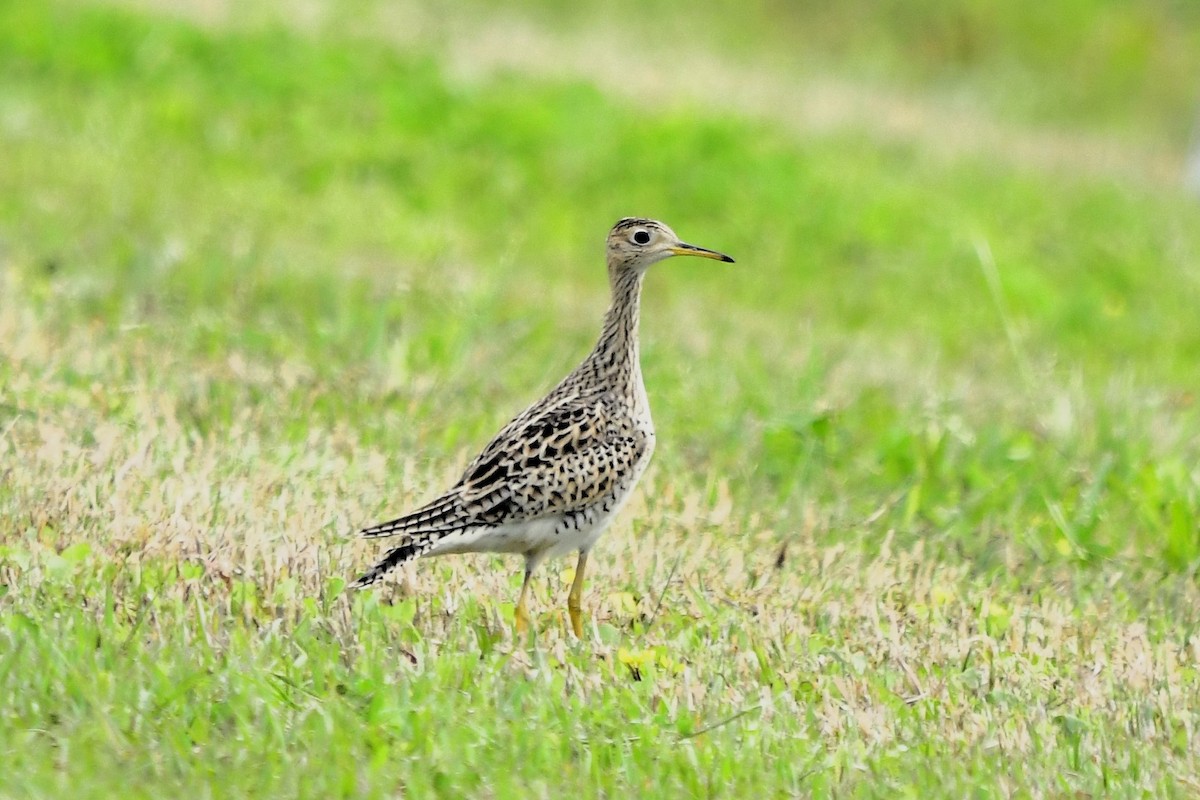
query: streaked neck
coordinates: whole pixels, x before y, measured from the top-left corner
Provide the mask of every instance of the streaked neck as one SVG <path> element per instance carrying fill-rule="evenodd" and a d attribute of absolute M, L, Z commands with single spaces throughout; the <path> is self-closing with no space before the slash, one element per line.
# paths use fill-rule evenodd
<path fill-rule="evenodd" d="M 640 302 L 643 274 L 640 270 L 623 269 L 618 271 L 610 271 L 610 283 L 612 294 L 611 304 L 605 315 L 601 334 L 591 357 L 602 371 L 615 370 L 629 377 L 640 376 L 639 324 L 640 312 Z"/>

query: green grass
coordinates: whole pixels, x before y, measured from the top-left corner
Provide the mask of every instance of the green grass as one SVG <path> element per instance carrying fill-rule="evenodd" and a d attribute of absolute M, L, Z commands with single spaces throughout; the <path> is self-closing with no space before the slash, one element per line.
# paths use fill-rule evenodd
<path fill-rule="evenodd" d="M 696 8 L 670 0 L 621 4 L 567 3 L 526 0 L 522 5 L 581 33 L 599 26 L 621 30 L 633 46 L 656 47 L 675 37 L 699 41 L 744 60 L 768 60 L 786 67 L 794 76 L 832 72 L 976 107 L 984 106 L 1032 123 L 1062 125 L 1075 130 L 1106 130 L 1134 140 L 1162 137 L 1179 145 L 1194 137 L 1200 93 L 1194 78 L 1200 65 L 1200 7 L 1186 0 L 1064 0 L 1050 4 L 1030 0 L 959 2 L 952 0 L 849 0 L 843 3 L 712 0 Z M 636 20 L 640 28 L 620 23 Z"/>
<path fill-rule="evenodd" d="M 225 26 L 77 4 L 0 4 L 0 722 L 0 793 L 15 796 L 311 796 L 810 795 L 899 796 L 1190 795 L 1197 789 L 1200 449 L 1193 377 L 1200 354 L 1200 208 L 1172 189 L 976 155 L 945 156 L 935 140 L 882 143 L 868 132 L 808 133 L 674 103 L 656 110 L 547 73 L 457 78 L 437 37 L 427 46 L 273 22 Z M 593 638 L 579 645 L 563 632 L 564 564 L 539 573 L 537 643 L 515 642 L 509 632 L 518 565 L 485 556 L 424 562 L 376 592 L 345 593 L 345 582 L 379 552 L 348 533 L 437 491 L 500 423 L 560 377 L 590 345 L 606 300 L 600 247 L 607 225 L 627 213 L 662 217 L 688 240 L 734 254 L 736 266 L 667 262 L 647 279 L 644 367 L 662 443 L 633 510 L 597 549 L 585 599 Z M 1096 120 L 1128 114 L 1097 89 Z M 939 89 L 917 60 L 905 79 Z M 1029 114 L 999 105 L 1013 125 Z M 1022 86 L 998 73 L 993 89 Z"/>

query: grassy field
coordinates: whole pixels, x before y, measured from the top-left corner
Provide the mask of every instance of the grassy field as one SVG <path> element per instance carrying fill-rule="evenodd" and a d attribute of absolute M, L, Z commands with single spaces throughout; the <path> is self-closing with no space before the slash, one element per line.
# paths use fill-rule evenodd
<path fill-rule="evenodd" d="M 735 15 L 720 1 L 680 22 L 666 1 L 645 12 L 672 33 L 655 53 L 621 41 L 637 12 L 607 17 L 598 4 L 565 14 L 536 1 L 444 19 L 435 6 L 136 3 L 0 2 L 0 797 L 782 796 L 933 797 L 1195 796 L 1200 790 L 1200 420 L 1195 377 L 1200 354 L 1200 206 L 1173 183 L 1192 121 L 1200 23 L 1191 3 L 1070 2 L 1075 26 L 978 4 L 909 53 L 903 43 L 945 3 L 893 4 L 866 26 L 801 3 L 778 25 L 772 3 Z M 665 219 L 687 240 L 733 254 L 736 266 L 668 261 L 647 278 L 643 364 L 659 433 L 659 451 L 636 499 L 592 555 L 584 601 L 590 637 L 576 643 L 564 620 L 570 562 L 548 564 L 536 581 L 532 640 L 510 634 L 520 564 L 484 555 L 418 562 L 372 592 L 345 587 L 381 550 L 351 534 L 440 490 L 499 425 L 556 381 L 591 345 L 607 300 L 601 243 L 613 220 L 632 213 Z"/>

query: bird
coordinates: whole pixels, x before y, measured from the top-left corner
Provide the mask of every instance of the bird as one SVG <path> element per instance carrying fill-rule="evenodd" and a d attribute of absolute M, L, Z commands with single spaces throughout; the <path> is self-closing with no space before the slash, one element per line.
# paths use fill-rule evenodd
<path fill-rule="evenodd" d="M 628 217 L 618 220 L 606 237 L 606 258 L 611 297 L 598 340 L 589 354 L 544 397 L 509 421 L 468 465 L 456 484 L 436 498 L 398 518 L 360 530 L 366 538 L 398 537 L 399 543 L 354 583 L 355 588 L 367 587 L 404 562 L 423 557 L 476 552 L 518 554 L 524 557 L 524 577 L 513 616 L 518 635 L 530 627 L 527 599 L 531 577 L 545 558 L 578 552 L 577 561 L 567 603 L 572 630 L 578 639 L 584 638 L 581 598 L 589 552 L 631 495 L 655 451 L 656 435 L 640 363 L 639 326 L 641 292 L 645 275 L 651 266 L 673 256 L 692 256 L 733 263 L 733 259 L 723 253 L 685 243 L 664 223 L 646 218 Z"/>

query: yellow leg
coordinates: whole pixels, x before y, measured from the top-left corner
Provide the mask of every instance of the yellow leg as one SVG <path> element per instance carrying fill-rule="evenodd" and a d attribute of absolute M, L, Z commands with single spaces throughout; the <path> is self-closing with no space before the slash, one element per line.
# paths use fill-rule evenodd
<path fill-rule="evenodd" d="M 515 609 L 515 627 L 517 634 L 523 634 L 530 626 L 530 620 L 526 605 L 526 600 L 532 571 L 527 568 L 525 572 L 522 587 L 520 593 L 518 602 Z"/>
<path fill-rule="evenodd" d="M 587 551 L 580 551 L 573 582 L 568 597 L 568 610 L 573 630 L 577 638 L 583 639 L 583 623 L 581 611 L 581 598 L 584 580 L 584 575 L 587 559 Z"/>

